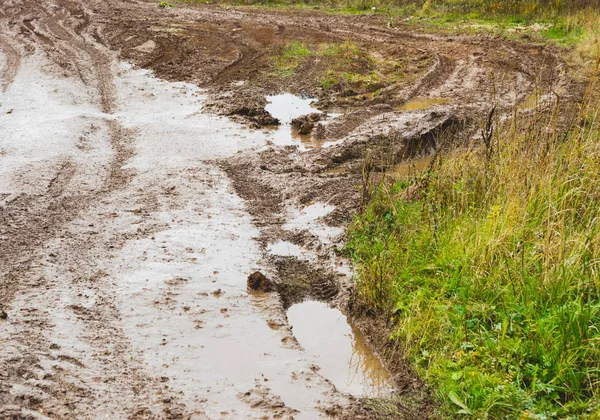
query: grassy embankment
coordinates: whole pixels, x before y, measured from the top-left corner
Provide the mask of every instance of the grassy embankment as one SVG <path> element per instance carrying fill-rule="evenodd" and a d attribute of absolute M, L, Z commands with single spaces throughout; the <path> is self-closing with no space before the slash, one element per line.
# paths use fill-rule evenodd
<path fill-rule="evenodd" d="M 392 338 L 402 344 L 405 353 L 443 404 L 442 415 L 502 418 L 539 415 L 553 418 L 597 412 L 600 395 L 600 152 L 599 102 L 587 102 L 581 112 L 581 120 L 566 132 L 555 128 L 556 112 L 538 111 L 531 117 L 518 116 L 501 126 L 489 150 L 484 146 L 438 155 L 430 169 L 419 175 L 398 181 L 384 181 L 374 186 L 372 200 L 352 226 L 348 248 L 358 270 L 358 293 L 364 303 L 391 317 L 393 328 Z"/>
<path fill-rule="evenodd" d="M 438 154 L 427 171 L 404 179 L 385 178 L 371 187 L 371 200 L 351 227 L 348 250 L 358 269 L 357 287 L 362 303 L 390 317 L 393 326 L 391 339 L 401 344 L 407 356 L 441 403 L 438 414 L 445 417 L 502 418 L 572 418 L 600 416 L 600 89 L 596 81 L 599 63 L 596 59 L 590 86 L 582 104 L 562 105 L 555 94 L 540 95 L 538 107 L 527 112 L 517 108 L 509 120 L 495 120 L 496 129 L 488 143 L 483 138 L 464 149 Z M 565 106 L 578 107 L 567 127 L 558 123 Z"/>

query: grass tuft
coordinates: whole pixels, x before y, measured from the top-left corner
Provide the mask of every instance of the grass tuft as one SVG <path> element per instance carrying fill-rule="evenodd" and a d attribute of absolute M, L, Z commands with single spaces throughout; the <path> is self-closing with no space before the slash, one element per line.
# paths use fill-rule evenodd
<path fill-rule="evenodd" d="M 355 91 L 363 93 L 367 92 L 374 96 L 381 94 L 381 87 L 401 81 L 407 76 L 403 71 L 404 66 L 395 60 L 378 58 L 366 52 L 353 42 L 347 41 L 336 43 L 309 43 L 294 41 L 285 45 L 272 59 L 276 67 L 275 76 L 288 78 L 302 70 L 303 66 L 311 61 L 314 66 L 314 77 L 319 80 L 322 88 L 340 90 Z"/>

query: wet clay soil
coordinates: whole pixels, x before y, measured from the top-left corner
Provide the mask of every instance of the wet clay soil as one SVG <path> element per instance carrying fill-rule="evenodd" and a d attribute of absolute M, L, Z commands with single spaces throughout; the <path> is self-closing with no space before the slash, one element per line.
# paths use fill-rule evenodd
<path fill-rule="evenodd" d="M 421 33 L 374 16 L 336 16 L 306 12 L 276 12 L 184 4 L 162 9 L 154 2 L 110 0 L 4 0 L 0 6 L 0 406 L 0 418 L 352 418 L 377 418 L 378 414 L 361 399 L 374 396 L 397 401 L 397 418 L 426 418 L 433 404 L 427 390 L 388 341 L 388 324 L 354 302 L 350 266 L 339 254 L 345 228 L 365 197 L 359 191 L 366 161 L 371 174 L 394 167 L 400 177 L 419 171 L 445 135 L 458 145 L 467 141 L 493 102 L 501 113 L 526 100 L 535 89 L 553 88 L 567 100 L 578 89 L 556 49 L 480 36 L 452 36 Z M 314 75 L 325 70 L 323 61 L 310 59 L 296 68 L 294 78 L 274 77 L 273 57 L 292 40 L 314 45 L 343 43 L 349 40 L 378 57 L 394 57 L 407 77 L 386 80 L 366 91 L 351 91 L 344 84 L 326 88 Z M 295 137 L 286 118 L 268 113 L 269 96 L 281 94 L 317 99 L 311 107 L 338 116 L 316 124 L 310 138 Z M 259 269 L 275 283 L 273 293 L 246 291 L 246 276 Z M 369 61 L 355 60 L 353 72 L 371 72 Z"/>

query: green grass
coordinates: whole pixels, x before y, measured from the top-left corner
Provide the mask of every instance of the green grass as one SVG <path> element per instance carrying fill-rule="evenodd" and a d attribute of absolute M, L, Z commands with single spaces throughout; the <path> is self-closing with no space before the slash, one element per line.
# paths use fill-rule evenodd
<path fill-rule="evenodd" d="M 396 340 L 442 403 L 439 416 L 451 418 L 578 418 L 600 414 L 600 103 L 600 99 L 589 96 L 569 129 L 558 127 L 559 106 L 518 115 L 499 125 L 492 148 L 480 146 L 438 155 L 430 169 L 415 177 L 371 185 L 372 199 L 350 228 L 348 251 L 356 265 L 358 294 L 363 304 L 389 316 L 394 325 L 391 339 Z M 596 92 L 597 84 L 588 93 Z"/>
<path fill-rule="evenodd" d="M 312 54 L 311 52 L 304 43 L 297 41 L 293 41 L 284 47 L 279 55 L 274 58 L 274 62 L 277 69 L 276 75 L 282 77 L 289 77 L 293 75 L 295 70 L 302 62 L 304 57 L 309 56 Z"/>
<path fill-rule="evenodd" d="M 526 33 L 536 39 L 571 45 L 583 39 L 591 26 L 597 26 L 600 7 L 600 0 L 570 0 L 564 1 L 530 0 L 497 1 L 487 0 L 327 0 L 213 0 L 209 1 L 197 0 L 181 0 L 187 2 L 216 3 L 240 6 L 255 6 L 273 8 L 318 9 L 326 13 L 357 14 L 376 14 L 388 17 L 388 22 L 391 27 L 402 22 L 445 31 L 458 32 L 491 32 L 502 36 L 513 37 L 516 29 L 518 34 Z M 551 25 L 547 30 L 537 30 L 534 24 Z"/>
<path fill-rule="evenodd" d="M 313 76 L 324 89 L 331 89 L 342 90 L 350 88 L 360 92 L 368 92 L 375 96 L 379 95 L 383 86 L 401 81 L 406 77 L 402 64 L 394 60 L 377 58 L 366 52 L 353 42 L 347 41 L 336 43 L 311 43 L 294 41 L 285 45 L 272 59 L 276 69 L 274 75 L 278 77 L 287 78 L 294 76 L 308 60 L 313 60 L 314 68 Z"/>

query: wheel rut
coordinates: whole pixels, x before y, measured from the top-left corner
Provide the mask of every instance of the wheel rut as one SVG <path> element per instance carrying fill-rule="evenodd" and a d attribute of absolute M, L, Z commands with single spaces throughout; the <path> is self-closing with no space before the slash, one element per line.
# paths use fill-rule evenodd
<path fill-rule="evenodd" d="M 2 31 L 2 40 L 7 36 L 21 41 L 25 50 L 29 40 L 20 38 L 20 33 L 33 33 L 42 43 L 34 43 L 38 52 L 51 58 L 61 69 L 69 71 L 86 86 L 92 89 L 91 94 L 106 117 L 101 117 L 98 122 L 105 126 L 110 148 L 109 157 L 102 165 L 105 175 L 97 188 L 77 188 L 88 169 L 69 159 L 59 165 L 52 179 L 48 181 L 45 194 L 22 194 L 7 200 L 0 209 L 0 224 L 3 251 L 0 255 L 1 278 L 0 301 L 11 317 L 20 314 L 0 338 L 10 345 L 0 360 L 3 370 L 12 380 L 0 386 L 0 416 L 37 411 L 60 417 L 70 417 L 75 413 L 103 412 L 103 404 L 112 408 L 106 412 L 129 418 L 174 417 L 181 415 L 174 396 L 154 391 L 149 395 L 148 385 L 160 378 L 148 378 L 136 361 L 119 324 L 119 316 L 109 289 L 95 288 L 98 308 L 84 309 L 76 304 L 61 310 L 74 312 L 75 320 L 44 308 L 49 303 L 73 299 L 89 293 L 89 284 L 82 282 L 82 276 L 99 285 L 104 279 L 103 274 L 93 269 L 95 255 L 114 245 L 106 245 L 110 238 L 87 237 L 81 238 L 69 233 L 72 223 L 94 204 L 127 185 L 132 172 L 122 169 L 133 153 L 130 143 L 131 135 L 113 116 L 115 99 L 110 54 L 81 37 L 90 21 L 80 8 L 74 18 L 62 3 L 28 2 L 11 18 L 20 23 Z M 19 71 L 20 56 L 15 48 L 3 41 L 0 45 L 9 63 L 3 74 L 3 91 L 7 91 Z M 59 339 L 44 331 L 57 331 L 57 324 L 61 329 L 71 328 L 82 344 L 91 349 L 85 352 L 64 348 Z M 93 382 L 110 383 L 111 377 L 125 383 L 120 387 L 97 387 Z M 161 409 L 161 399 L 172 401 L 167 408 Z M 104 356 L 90 358 L 90 351 Z"/>

